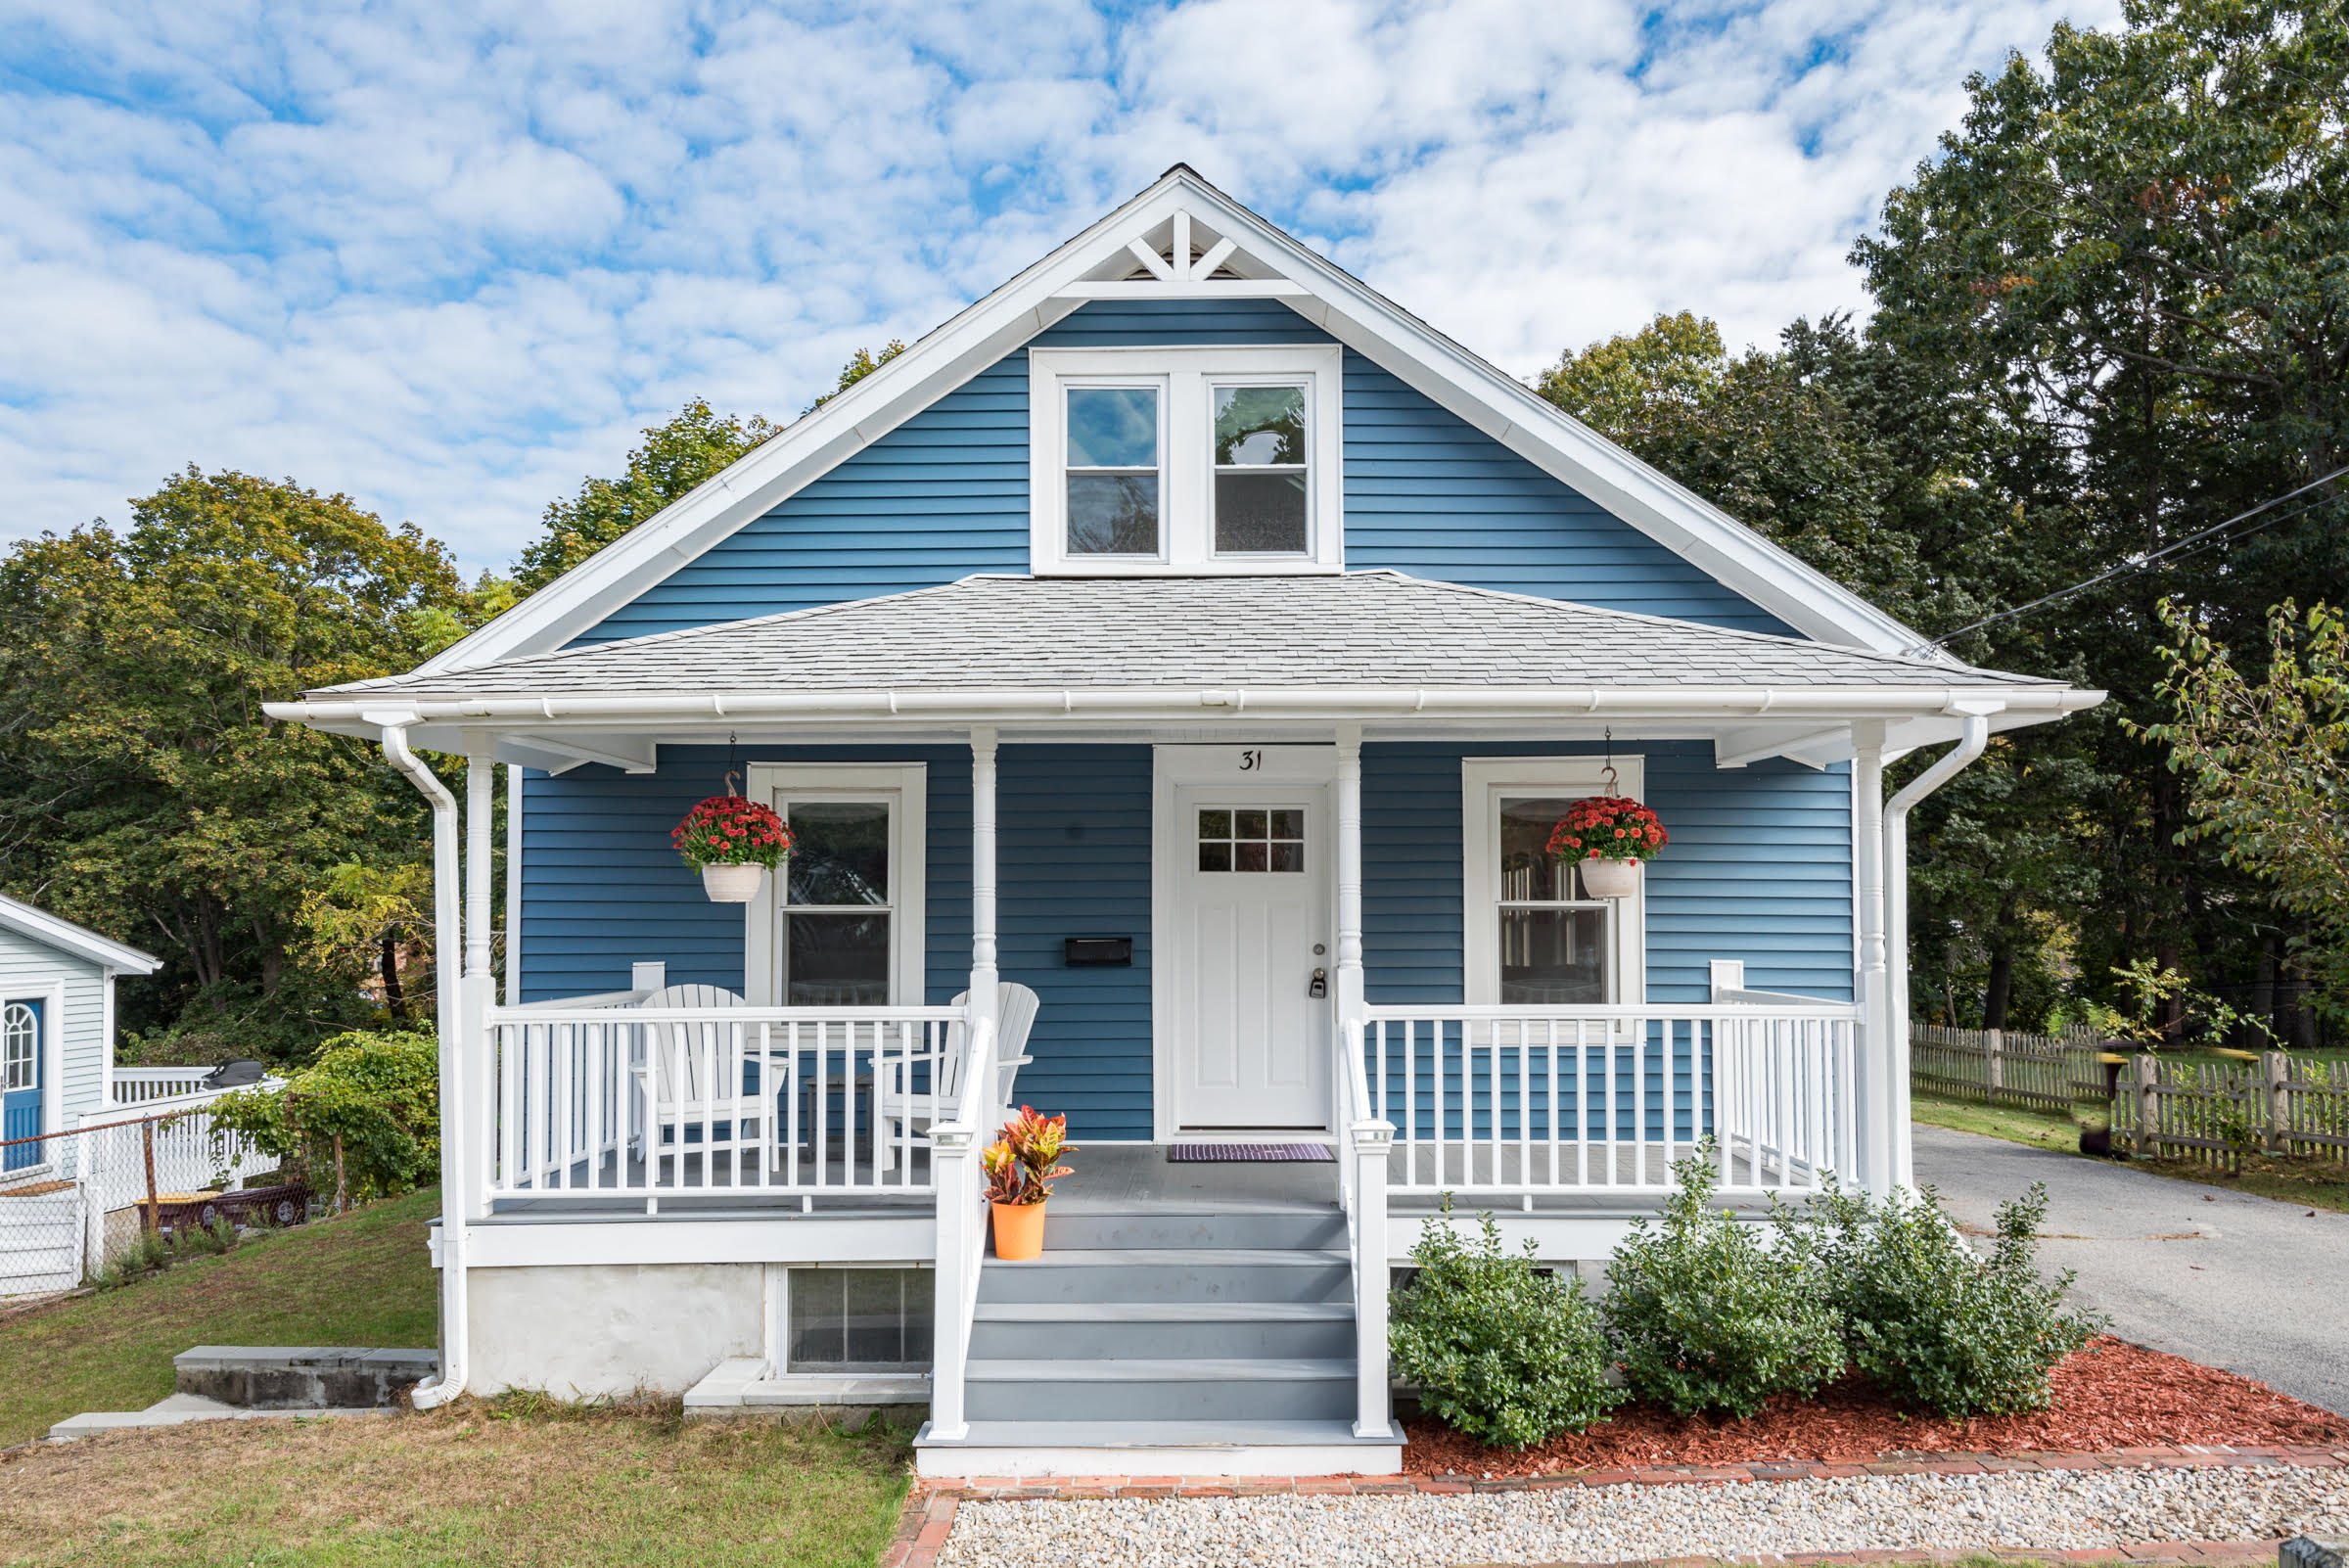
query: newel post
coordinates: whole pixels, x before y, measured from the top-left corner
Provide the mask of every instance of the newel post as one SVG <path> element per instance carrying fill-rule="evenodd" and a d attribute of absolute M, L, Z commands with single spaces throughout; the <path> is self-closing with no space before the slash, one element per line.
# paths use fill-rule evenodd
<path fill-rule="evenodd" d="M 1389 1360 L 1389 1278 L 1387 1229 L 1387 1172 L 1393 1130 L 1385 1120 L 1370 1118 L 1350 1128 L 1356 1202 L 1356 1304 L 1358 1338 L 1358 1413 L 1353 1429 L 1357 1438 L 1388 1438 L 1393 1436 Z"/>
<path fill-rule="evenodd" d="M 976 1263 L 975 1227 L 982 1223 L 979 1208 L 974 1130 L 965 1123 L 935 1126 L 931 1133 L 937 1203 L 931 1421 L 932 1437 L 956 1442 L 968 1434 L 965 1407 L 966 1324 L 965 1300 L 975 1282 L 968 1278 Z"/>

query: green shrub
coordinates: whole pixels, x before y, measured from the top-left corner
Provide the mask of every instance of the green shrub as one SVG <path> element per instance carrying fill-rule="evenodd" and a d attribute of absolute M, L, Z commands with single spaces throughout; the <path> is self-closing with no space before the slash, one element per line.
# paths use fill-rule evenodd
<path fill-rule="evenodd" d="M 240 1133 L 267 1157 L 283 1161 L 322 1195 L 331 1194 L 338 1212 L 353 1201 L 397 1195 L 438 1179 L 438 1052 L 433 1036 L 413 1033 L 349 1032 L 323 1042 L 310 1066 L 291 1076 L 284 1089 L 248 1089 L 222 1095 L 208 1106 L 216 1158 L 224 1158 L 228 1133 Z"/>
<path fill-rule="evenodd" d="M 1806 1222 L 1842 1316 L 1851 1362 L 1896 1401 L 1958 1417 L 2046 1408 L 2051 1398 L 2050 1370 L 2096 1332 L 2095 1320 L 2063 1307 L 2070 1271 L 2043 1283 L 2034 1265 L 2036 1232 L 2048 1206 L 2045 1185 L 2035 1183 L 2026 1194 L 1998 1210 L 1998 1240 L 1987 1258 L 1975 1255 L 1943 1215 L 1928 1187 L 1920 1197 L 1897 1195 L 1881 1203 L 1833 1187 L 1814 1200 Z"/>
<path fill-rule="evenodd" d="M 1579 1432 L 1602 1416 L 1624 1397 L 1606 1384 L 1606 1345 L 1596 1310 L 1586 1298 L 1580 1278 L 1567 1284 L 1537 1268 L 1531 1240 L 1521 1256 L 1504 1253 L 1493 1215 L 1480 1215 L 1481 1240 L 1472 1246 L 1451 1227 L 1449 1200 L 1442 1218 L 1428 1220 L 1412 1254 L 1417 1275 L 1391 1300 L 1390 1348 L 1397 1373 L 1417 1387 L 1423 1409 L 1489 1446 L 1522 1449 L 1562 1432 Z"/>
<path fill-rule="evenodd" d="M 1718 1177 L 1713 1162 L 1702 1153 L 1674 1165 L 1675 1190 L 1667 1200 L 1660 1226 L 1638 1219 L 1614 1253 L 1604 1317 L 1630 1389 L 1682 1416 L 1719 1409 L 1749 1418 L 1781 1391 L 1808 1397 L 1845 1366 L 1841 1324 L 1799 1229 L 1780 1224 L 1771 1247 L 1754 1226 L 1715 1208 L 1711 1200 Z"/>

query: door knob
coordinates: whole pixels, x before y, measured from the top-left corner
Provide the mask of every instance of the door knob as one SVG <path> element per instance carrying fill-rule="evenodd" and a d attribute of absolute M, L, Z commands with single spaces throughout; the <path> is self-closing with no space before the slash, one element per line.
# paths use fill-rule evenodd
<path fill-rule="evenodd" d="M 1326 969 L 1317 967 L 1313 972 L 1309 982 L 1308 994 L 1311 999 L 1325 999 L 1328 993 Z"/>

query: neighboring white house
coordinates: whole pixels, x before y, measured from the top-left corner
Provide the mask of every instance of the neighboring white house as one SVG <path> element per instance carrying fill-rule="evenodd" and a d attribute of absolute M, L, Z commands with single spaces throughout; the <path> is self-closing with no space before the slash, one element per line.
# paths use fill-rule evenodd
<path fill-rule="evenodd" d="M 19 900 L 0 896 L 0 1180 L 21 1181 L 36 1171 L 55 1173 L 62 1158 L 53 1135 L 75 1127 L 82 1116 L 106 1110 L 114 1103 L 115 978 L 122 973 L 143 977 L 160 967 L 160 959 Z"/>

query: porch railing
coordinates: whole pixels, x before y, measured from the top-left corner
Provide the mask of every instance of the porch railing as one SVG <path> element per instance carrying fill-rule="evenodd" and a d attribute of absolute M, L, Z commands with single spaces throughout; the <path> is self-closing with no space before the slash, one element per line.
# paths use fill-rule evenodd
<path fill-rule="evenodd" d="M 489 1008 L 495 1125 L 487 1194 L 489 1198 L 584 1199 L 723 1189 L 799 1195 L 933 1192 L 929 1129 L 950 1116 L 964 1042 L 965 1010 L 957 1007 L 728 1008 L 612 1005 L 592 997 L 569 1004 Z"/>
<path fill-rule="evenodd" d="M 1671 1165 L 1710 1143 L 1724 1189 L 1812 1189 L 1831 1171 L 1854 1172 L 1857 1158 L 1856 1007 L 1821 1002 L 1806 1006 L 1375 1007 L 1365 1010 L 1362 1062 L 1377 1116 L 1395 1129 L 1387 1184 L 1398 1191 L 1526 1194 L 1585 1190 L 1654 1191 L 1669 1187 Z"/>

